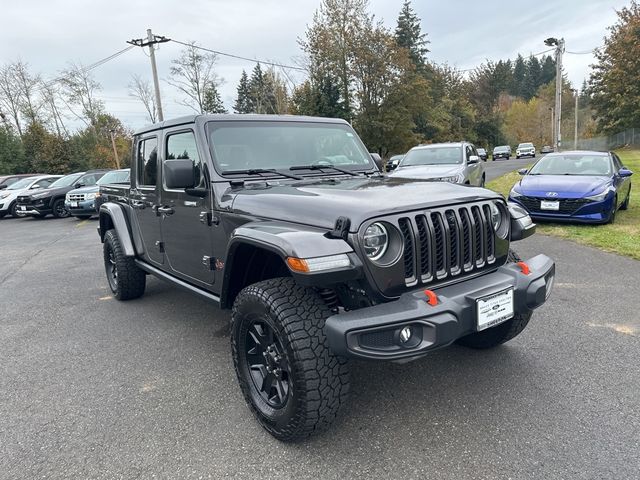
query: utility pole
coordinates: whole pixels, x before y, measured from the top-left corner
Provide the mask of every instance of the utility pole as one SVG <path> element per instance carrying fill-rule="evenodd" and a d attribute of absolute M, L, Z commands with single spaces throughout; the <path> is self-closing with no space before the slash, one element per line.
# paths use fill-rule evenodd
<path fill-rule="evenodd" d="M 554 107 L 549 107 L 549 109 L 551 113 L 551 124 L 550 122 L 551 130 L 550 128 L 551 134 L 551 144 L 554 145 L 554 141 L 555 137 L 554 132 L 555 121 L 554 112 Z"/>
<path fill-rule="evenodd" d="M 116 147 L 114 133 L 114 131 L 115 130 L 111 129 L 109 130 L 115 159 L 117 169 L 121 169 L 120 164 L 118 153 Z"/>
<path fill-rule="evenodd" d="M 154 44 L 163 43 L 170 41 L 170 39 L 163 36 L 153 35 L 152 30 L 147 28 L 147 32 L 146 43 L 144 39 L 132 39 L 131 41 L 127 41 L 126 43 L 141 47 L 149 46 L 149 53 L 155 90 L 156 102 L 156 106 L 159 122 L 164 120 L 161 101 L 159 83 L 155 58 Z"/>
<path fill-rule="evenodd" d="M 561 130 L 562 106 L 561 102 L 562 98 L 562 88 L 563 84 L 562 71 L 562 58 L 565 48 L 565 42 L 563 38 L 557 39 L 552 37 L 545 40 L 544 43 L 548 46 L 556 46 L 555 52 L 556 72 L 555 108 L 555 125 L 554 148 L 558 152 L 562 144 Z"/>

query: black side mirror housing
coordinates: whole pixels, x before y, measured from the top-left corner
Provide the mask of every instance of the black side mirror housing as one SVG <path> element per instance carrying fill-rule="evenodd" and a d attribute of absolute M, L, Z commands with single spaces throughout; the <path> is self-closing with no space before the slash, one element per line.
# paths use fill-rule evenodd
<path fill-rule="evenodd" d="M 372 159 L 376 165 L 379 171 L 382 171 L 383 167 L 383 162 L 381 156 L 377 153 L 373 152 L 369 152 Z"/>
<path fill-rule="evenodd" d="M 195 171 L 193 161 L 190 159 L 174 159 L 163 162 L 163 173 L 166 187 L 170 189 L 191 189 L 195 187 Z"/>

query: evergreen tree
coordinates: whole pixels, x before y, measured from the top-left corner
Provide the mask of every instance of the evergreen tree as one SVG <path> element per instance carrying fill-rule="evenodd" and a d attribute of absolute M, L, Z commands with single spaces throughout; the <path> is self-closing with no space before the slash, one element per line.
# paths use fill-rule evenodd
<path fill-rule="evenodd" d="M 426 54 L 430 51 L 426 46 L 429 42 L 426 38 L 426 34 L 421 32 L 420 19 L 411 6 L 410 0 L 405 0 L 399 15 L 395 32 L 395 37 L 398 45 L 408 50 L 410 58 L 419 70 L 423 69 L 426 63 Z"/>
<path fill-rule="evenodd" d="M 264 75 L 260 63 L 257 63 L 252 72 L 252 74 L 248 84 L 249 90 L 249 102 L 252 113 L 265 113 L 265 108 L 266 102 L 265 95 L 265 86 Z"/>
<path fill-rule="evenodd" d="M 550 56 L 545 56 L 542 61 L 542 68 L 540 82 L 541 80 L 541 85 L 547 84 L 555 79 L 556 72 L 556 68 L 554 59 Z"/>
<path fill-rule="evenodd" d="M 532 98 L 541 85 L 541 77 L 542 71 L 540 63 L 536 57 L 532 55 L 529 58 L 526 63 L 526 71 L 524 80 L 522 93 L 524 98 L 528 100 Z"/>
<path fill-rule="evenodd" d="M 513 76 L 513 83 L 512 88 L 510 92 L 513 96 L 523 97 L 525 89 L 524 87 L 527 68 L 523 57 L 519 54 L 516 60 L 514 65 Z"/>
<path fill-rule="evenodd" d="M 233 108 L 236 113 L 242 114 L 251 113 L 252 111 L 248 76 L 245 70 L 243 69 L 237 89 L 237 97 Z"/>
<path fill-rule="evenodd" d="M 221 99 L 218 91 L 214 83 L 210 83 L 204 90 L 203 99 L 203 113 L 216 114 L 222 114 L 227 112 Z"/>

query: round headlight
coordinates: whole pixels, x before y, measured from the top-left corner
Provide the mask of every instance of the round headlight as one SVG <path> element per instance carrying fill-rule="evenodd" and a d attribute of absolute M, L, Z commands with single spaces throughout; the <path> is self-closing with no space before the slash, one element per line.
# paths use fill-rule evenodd
<path fill-rule="evenodd" d="M 501 225 L 502 218 L 500 210 L 496 204 L 491 202 L 490 206 L 491 214 L 491 219 L 494 230 L 497 232 Z"/>
<path fill-rule="evenodd" d="M 387 249 L 389 242 L 387 229 L 380 223 L 377 222 L 370 225 L 365 231 L 363 238 L 363 244 L 365 253 L 370 260 L 377 260 L 383 256 Z"/>

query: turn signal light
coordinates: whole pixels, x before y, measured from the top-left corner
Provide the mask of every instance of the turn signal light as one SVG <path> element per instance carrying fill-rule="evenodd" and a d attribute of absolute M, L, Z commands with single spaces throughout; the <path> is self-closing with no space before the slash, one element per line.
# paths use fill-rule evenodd
<path fill-rule="evenodd" d="M 292 257 L 288 257 L 286 261 L 288 265 L 293 271 L 307 273 L 309 272 L 309 267 L 306 261 L 303 259 Z"/>
<path fill-rule="evenodd" d="M 516 265 L 520 268 L 522 273 L 525 275 L 529 275 L 530 273 L 530 269 L 528 265 L 524 262 L 517 262 Z"/>

